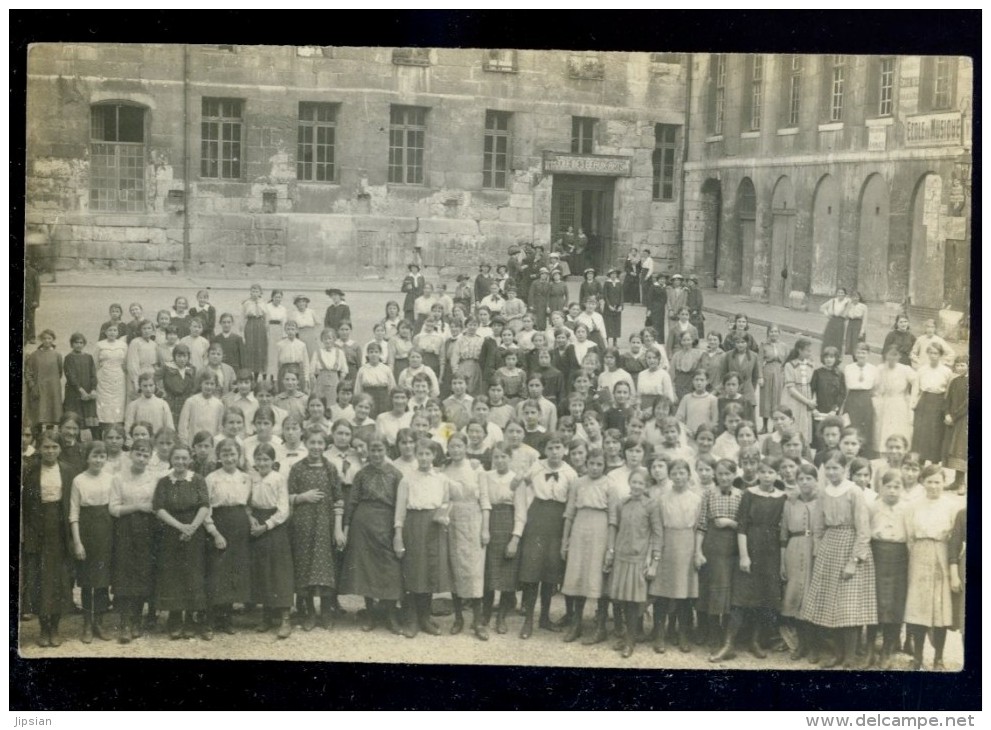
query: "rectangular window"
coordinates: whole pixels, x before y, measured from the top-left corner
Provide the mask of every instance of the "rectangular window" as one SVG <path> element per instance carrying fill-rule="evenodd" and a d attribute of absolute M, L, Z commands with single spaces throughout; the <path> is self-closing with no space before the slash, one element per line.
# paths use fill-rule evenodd
<path fill-rule="evenodd" d="M 487 110 L 485 120 L 485 132 L 483 146 L 483 188 L 500 189 L 506 189 L 509 164 L 510 146 L 511 142 L 510 129 L 511 113 L 498 111 Z"/>
<path fill-rule="evenodd" d="M 202 98 L 201 140 L 201 178 L 240 179 L 242 174 L 243 101 L 235 99 Z"/>
<path fill-rule="evenodd" d="M 715 135 L 723 134 L 725 109 L 725 89 L 726 67 L 726 54 L 719 54 L 716 58 L 715 81 L 715 97 L 714 108 L 713 131 Z"/>
<path fill-rule="evenodd" d="M 335 153 L 337 104 L 323 103 L 299 102 L 297 154 L 297 179 L 305 181 L 328 182 L 336 181 Z"/>
<path fill-rule="evenodd" d="M 390 110 L 389 182 L 401 184 L 424 184 L 424 157 L 427 109 L 420 107 L 393 106 Z"/>
<path fill-rule="evenodd" d="M 591 154 L 593 151 L 593 145 L 596 125 L 598 120 L 593 118 L 579 117 L 572 117 L 572 129 L 571 152 L 574 153 Z"/>
<path fill-rule="evenodd" d="M 675 200 L 675 165 L 679 127 L 677 125 L 655 124 L 655 148 L 652 155 L 653 169 L 653 199 L 658 200 Z"/>
<path fill-rule="evenodd" d="M 750 130 L 759 130 L 761 125 L 762 102 L 763 90 L 763 75 L 764 61 L 763 56 L 753 56 L 752 63 L 751 100 Z"/>
<path fill-rule="evenodd" d="M 892 115 L 893 109 L 894 73 L 895 58 L 881 58 L 879 65 L 879 73 L 878 84 L 879 96 L 878 115 L 882 117 Z"/>
<path fill-rule="evenodd" d="M 951 105 L 951 66 L 950 59 L 946 57 L 935 57 L 934 62 L 933 85 L 933 100 L 932 104 L 934 109 L 948 109 Z"/>
<path fill-rule="evenodd" d="M 844 80 L 845 66 L 845 57 L 841 55 L 834 55 L 832 63 L 830 95 L 830 121 L 835 122 L 842 121 L 843 117 Z"/>
<path fill-rule="evenodd" d="M 91 111 L 90 178 L 90 209 L 96 211 L 125 212 L 142 212 L 145 208 L 145 175 L 144 108 L 112 104 L 94 106 Z"/>
<path fill-rule="evenodd" d="M 800 119 L 801 85 L 802 57 L 798 54 L 793 54 L 791 57 L 789 83 L 788 89 L 787 124 L 790 127 L 798 127 Z"/>

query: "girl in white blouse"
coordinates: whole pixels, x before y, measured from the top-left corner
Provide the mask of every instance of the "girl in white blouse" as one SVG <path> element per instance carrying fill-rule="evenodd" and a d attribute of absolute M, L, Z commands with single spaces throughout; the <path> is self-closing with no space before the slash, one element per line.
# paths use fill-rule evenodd
<path fill-rule="evenodd" d="M 945 354 L 941 345 L 933 341 L 925 351 L 929 362 L 917 370 L 917 386 L 913 406 L 915 413 L 912 440 L 912 450 L 919 453 L 924 463 L 935 463 L 941 461 L 943 440 L 945 435 L 944 408 L 945 397 L 953 372 L 941 362 Z"/>
<path fill-rule="evenodd" d="M 874 409 L 872 399 L 873 391 L 878 379 L 878 367 L 866 361 L 870 350 L 865 342 L 857 346 L 855 361 L 844 368 L 843 372 L 847 393 L 843 409 L 849 418 L 850 426 L 857 428 L 862 439 L 862 450 L 861 455 L 867 458 L 874 458 L 876 455 L 874 447 Z"/>

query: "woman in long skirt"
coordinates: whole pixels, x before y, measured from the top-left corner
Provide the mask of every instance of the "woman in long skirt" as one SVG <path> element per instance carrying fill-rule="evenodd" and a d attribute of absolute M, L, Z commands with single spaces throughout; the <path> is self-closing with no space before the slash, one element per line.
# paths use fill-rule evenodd
<path fill-rule="evenodd" d="M 341 479 L 337 469 L 323 454 L 328 445 L 326 433 L 320 427 L 311 427 L 304 437 L 308 456 L 289 470 L 288 486 L 293 513 L 289 524 L 293 556 L 294 580 L 299 609 L 303 616 L 302 629 L 309 631 L 316 627 L 318 621 L 314 601 L 315 596 L 320 596 L 319 625 L 330 630 L 332 626 L 331 608 L 336 602 L 337 581 L 336 570 L 336 547 L 344 547 L 343 528 L 344 498 Z"/>
<path fill-rule="evenodd" d="M 715 649 L 721 645 L 725 628 L 722 624 L 731 611 L 732 580 L 738 564 L 737 525 L 736 518 L 743 492 L 732 485 L 736 475 L 736 463 L 725 459 L 717 462 L 715 469 L 716 489 L 704 492 L 696 529 L 695 563 L 699 570 L 699 598 L 697 602 L 698 617 L 708 644 Z"/>
<path fill-rule="evenodd" d="M 152 506 L 157 481 L 154 473 L 147 468 L 152 454 L 152 445 L 149 439 L 136 439 L 128 453 L 127 467 L 114 477 L 108 510 L 115 519 L 114 555 L 112 577 L 115 608 L 120 611 L 118 642 L 125 644 L 141 635 L 141 616 L 144 603 L 152 598 L 154 586 L 154 555 L 157 526 Z"/>
<path fill-rule="evenodd" d="M 169 611 L 168 628 L 171 639 L 177 639 L 192 635 L 195 613 L 205 611 L 207 607 L 206 586 L 206 533 L 202 525 L 209 512 L 209 494 L 204 478 L 188 470 L 193 460 L 189 448 L 180 442 L 173 449 L 170 460 L 172 471 L 158 481 L 153 500 L 153 508 L 158 518 L 165 526 L 162 534 L 156 568 L 156 608 Z M 212 637 L 212 631 L 207 623 L 199 626 L 202 638 Z M 183 629 L 183 612 L 187 623 Z"/>
<path fill-rule="evenodd" d="M 243 367 L 251 371 L 257 377 L 265 372 L 267 367 L 268 347 L 268 330 L 266 320 L 267 315 L 264 304 L 261 299 L 262 295 L 261 285 L 255 284 L 251 286 L 249 299 L 241 303 L 242 313 L 245 319 L 244 326 L 244 340 Z"/>
<path fill-rule="evenodd" d="M 792 660 L 797 660 L 809 652 L 813 640 L 806 626 L 800 619 L 803 600 L 811 581 L 813 558 L 813 517 L 816 505 L 818 474 L 813 466 L 806 464 L 800 466 L 797 478 L 798 492 L 786 500 L 781 526 L 783 597 L 780 615 L 794 622 L 792 628 L 795 632 L 797 641 L 791 655 Z"/>
<path fill-rule="evenodd" d="M 274 379 L 278 377 L 279 371 L 279 343 L 285 335 L 285 325 L 288 318 L 288 308 L 282 304 L 284 295 L 283 291 L 276 289 L 272 291 L 270 301 L 264 304 L 264 308 L 267 325 L 267 347 L 265 372 L 268 377 Z"/>
<path fill-rule="evenodd" d="M 679 649 L 684 653 L 690 650 L 689 634 L 692 626 L 692 602 L 698 595 L 698 569 L 694 560 L 695 535 L 694 530 L 700 516 L 702 497 L 700 493 L 689 488 L 691 471 L 688 462 L 676 458 L 669 466 L 669 474 L 672 484 L 672 489 L 661 496 L 656 507 L 659 517 L 662 541 L 660 562 L 656 579 L 652 581 L 648 593 L 654 600 L 654 652 L 661 653 L 665 652 L 666 630 L 664 617 L 677 616 Z"/>
<path fill-rule="evenodd" d="M 378 437 L 374 437 L 368 441 L 368 463 L 355 475 L 344 513 L 344 528 L 348 539 L 340 579 L 339 593 L 363 596 L 366 608 L 361 627 L 366 631 L 374 629 L 377 621 L 384 620 L 393 634 L 400 634 L 402 630 L 396 608 L 402 593 L 401 564 L 395 553 L 393 545 L 393 527 L 398 487 L 403 478 L 402 472 L 386 461 L 386 442 Z"/>
<path fill-rule="evenodd" d="M 897 348 L 891 346 L 884 354 L 884 364 L 878 368 L 877 380 L 873 393 L 873 405 L 875 413 L 875 424 L 874 443 L 880 448 L 893 435 L 903 436 L 911 442 L 912 436 L 913 415 L 911 404 L 916 384 L 916 372 L 910 367 L 899 362 L 899 354 Z"/>
<path fill-rule="evenodd" d="M 612 268 L 608 273 L 608 278 L 603 287 L 603 300 L 602 316 L 604 321 L 606 333 L 606 339 L 612 339 L 613 346 L 617 346 L 618 339 L 621 334 L 621 330 L 623 306 L 623 289 L 619 279 L 620 271 L 616 268 Z"/>
<path fill-rule="evenodd" d="M 851 301 L 848 296 L 845 288 L 840 287 L 833 298 L 825 302 L 820 308 L 820 312 L 828 317 L 822 340 L 822 347 L 835 347 L 840 353 L 841 361 L 844 354 L 844 342 L 846 322 L 846 313 Z"/>
<path fill-rule="evenodd" d="M 848 416 L 850 426 L 857 428 L 862 440 L 861 455 L 867 458 L 874 458 L 874 418 L 873 391 L 878 379 L 878 368 L 867 361 L 869 350 L 864 342 L 857 349 L 854 362 L 846 366 L 843 371 L 845 387 L 847 393 L 842 411 Z"/>
<path fill-rule="evenodd" d="M 954 625 L 948 544 L 953 532 L 955 518 L 961 506 L 954 498 L 943 495 L 944 479 L 941 467 L 931 464 L 923 468 L 920 477 L 925 490 L 925 498 L 912 503 L 907 515 L 907 529 L 909 552 L 909 567 L 908 586 L 904 619 L 914 643 L 913 669 L 921 669 L 926 635 L 929 632 L 934 649 L 933 670 L 944 670 L 943 655 L 947 629 Z"/>
<path fill-rule="evenodd" d="M 834 453 L 823 465 L 827 483 L 818 496 L 813 527 L 816 547 L 812 578 L 801 607 L 801 619 L 828 630 L 839 630 L 836 655 L 826 666 L 831 667 L 842 663 L 845 668 L 852 668 L 856 659 L 856 648 L 860 627 L 877 623 L 877 601 L 874 564 L 870 546 L 870 518 L 864 492 L 846 478 L 847 458 L 840 453 Z"/>
<path fill-rule="evenodd" d="M 946 396 L 944 421 L 947 426 L 943 452 L 944 466 L 955 471 L 954 485 L 958 490 L 963 488 L 967 467 L 968 449 L 969 391 L 969 360 L 967 356 L 957 356 L 954 366 L 955 376 L 948 387 Z"/>
<path fill-rule="evenodd" d="M 822 448 L 821 423 L 827 418 L 839 415 L 846 396 L 846 390 L 844 376 L 839 366 L 839 352 L 833 347 L 823 349 L 820 354 L 821 366 L 814 371 L 810 385 L 812 396 L 815 400 L 816 406 L 813 416 L 813 427 L 814 431 L 812 446 L 817 450 Z"/>
<path fill-rule="evenodd" d="M 463 600 L 469 600 L 473 610 L 472 631 L 479 640 L 487 641 L 490 635 L 482 619 L 482 599 L 484 592 L 485 553 L 489 538 L 490 505 L 487 489 L 483 489 L 479 479 L 481 471 L 472 467 L 466 456 L 467 438 L 460 434 L 453 434 L 447 444 L 450 463 L 441 471 L 450 481 L 450 498 L 449 553 L 453 586 L 453 596 L 455 620 L 450 633 L 457 634 L 463 630 Z"/>
<path fill-rule="evenodd" d="M 451 588 L 448 549 L 447 527 L 449 523 L 450 481 L 433 468 L 434 450 L 429 439 L 421 439 L 415 446 L 418 469 L 401 480 L 397 493 L 394 526 L 394 550 L 401 560 L 404 589 L 407 593 L 404 604 L 408 614 L 408 622 L 403 636 L 414 638 L 419 630 L 434 636 L 440 635 L 440 628 L 431 618 L 431 600 L 433 594 L 448 592 Z"/>
<path fill-rule="evenodd" d="M 252 476 L 251 495 L 249 503 L 251 544 L 250 557 L 251 561 L 250 574 L 252 602 L 261 604 L 264 619 L 256 631 L 265 633 L 277 620 L 279 623 L 278 638 L 283 639 L 291 635 L 289 613 L 293 600 L 293 564 L 289 529 L 286 523 L 290 516 L 289 494 L 285 476 L 273 470 L 275 459 L 275 451 L 271 444 L 258 444 L 253 455 L 255 472 Z"/>
<path fill-rule="evenodd" d="M 849 305 L 846 310 L 845 316 L 846 320 L 845 353 L 855 353 L 857 346 L 864 337 L 864 326 L 867 315 L 867 306 L 863 303 L 862 295 L 858 292 L 854 291 L 851 296 Z"/>
<path fill-rule="evenodd" d="M 490 619 L 496 592 L 500 593 L 496 620 L 496 633 L 503 634 L 507 632 L 506 618 L 512 607 L 519 584 L 518 535 L 513 539 L 518 530 L 521 536 L 525 518 L 525 500 L 521 499 L 525 490 L 520 484 L 516 473 L 510 469 L 510 453 L 500 443 L 491 449 L 491 470 L 484 472 L 480 478 L 482 488 L 486 490 L 491 508 L 489 523 L 490 540 L 486 550 L 485 571 L 485 594 L 483 598 L 483 623 L 487 626 Z M 518 502 L 521 508 L 518 516 L 516 507 Z M 512 541 L 513 549 L 508 548 Z"/>
<path fill-rule="evenodd" d="M 640 283 L 641 263 L 639 251 L 633 247 L 627 257 L 624 266 L 623 289 L 623 302 L 631 304 L 639 304 L 641 299 Z"/>
<path fill-rule="evenodd" d="M 790 408 L 795 422 L 793 428 L 802 435 L 806 444 L 811 442 L 813 423 L 812 415 L 816 405 L 811 388 L 811 383 L 815 368 L 811 358 L 812 346 L 810 340 L 798 339 L 783 368 L 783 384 L 781 396 L 781 404 Z"/>
<path fill-rule="evenodd" d="M 918 369 L 918 393 L 915 408 L 912 445 L 912 450 L 918 452 L 924 462 L 938 463 L 942 457 L 942 447 L 945 434 L 944 409 L 945 396 L 953 374 L 941 361 L 944 355 L 942 348 L 937 342 L 929 345 L 926 351 L 929 361 Z"/>
<path fill-rule="evenodd" d="M 468 394 L 474 396 L 482 394 L 483 390 L 482 373 L 480 365 L 480 359 L 485 339 L 477 334 L 478 320 L 470 316 L 465 323 L 465 331 L 453 344 L 450 351 L 451 372 L 461 374 L 466 380 Z"/>
<path fill-rule="evenodd" d="M 207 549 L 207 592 L 214 629 L 233 634 L 232 603 L 247 603 L 250 599 L 250 523 L 248 503 L 250 499 L 251 485 L 249 476 L 238 468 L 241 458 L 241 448 L 235 439 L 224 439 L 217 447 L 217 454 L 222 468 L 212 472 L 206 478 L 211 508 L 210 514 L 205 521 L 205 529 L 214 542 Z"/>
<path fill-rule="evenodd" d="M 771 325 L 768 329 L 768 339 L 760 345 L 759 356 L 761 360 L 764 382 L 760 389 L 759 416 L 764 419 L 764 431 L 770 430 L 770 420 L 775 409 L 781 403 L 783 387 L 783 369 L 788 353 L 788 347 L 780 341 L 780 328 L 776 325 Z"/>

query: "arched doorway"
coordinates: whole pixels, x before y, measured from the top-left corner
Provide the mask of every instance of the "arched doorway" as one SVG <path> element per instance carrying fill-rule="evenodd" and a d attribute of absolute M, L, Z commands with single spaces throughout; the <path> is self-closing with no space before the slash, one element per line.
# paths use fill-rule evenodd
<path fill-rule="evenodd" d="M 770 304 L 783 305 L 786 301 L 790 291 L 791 267 L 794 256 L 796 211 L 793 186 L 788 176 L 782 176 L 775 185 L 772 197 L 772 214 L 773 218 L 768 289 Z"/>
<path fill-rule="evenodd" d="M 812 229 L 813 259 L 812 264 L 811 293 L 818 295 L 832 295 L 837 287 L 840 237 L 839 216 L 839 193 L 835 178 L 826 174 L 820 180 L 816 188 L 813 202 Z"/>
<path fill-rule="evenodd" d="M 723 237 L 720 243 L 717 272 L 717 278 L 723 280 L 725 290 L 734 294 L 743 290 L 743 282 L 752 276 L 752 263 L 748 273 L 744 262 L 750 257 L 751 263 L 754 250 L 756 220 L 756 194 L 754 186 L 750 178 L 743 178 L 737 188 L 735 205 L 736 223 L 735 237 Z"/>
<path fill-rule="evenodd" d="M 722 198 L 720 181 L 710 178 L 703 183 L 701 190 L 701 212 L 703 228 L 702 233 L 702 261 L 705 271 L 712 274 L 713 279 L 703 285 L 715 286 L 715 280 L 718 270 L 718 247 L 720 227 L 720 220 L 722 212 Z"/>
<path fill-rule="evenodd" d="M 885 301 L 888 297 L 889 221 L 890 206 L 888 186 L 880 174 L 873 174 L 866 179 L 860 198 L 859 215 L 857 288 L 864 299 L 868 301 Z"/>
<path fill-rule="evenodd" d="M 907 293 L 910 305 L 936 309 L 941 306 L 944 258 L 944 242 L 940 227 L 940 210 L 942 199 L 942 179 L 938 174 L 928 173 L 919 180 L 912 198 L 910 225 L 910 249 L 908 253 L 908 272 L 889 272 L 889 280 L 894 278 L 893 274 L 900 275 L 907 284 Z M 892 266 L 900 262 L 892 260 Z"/>

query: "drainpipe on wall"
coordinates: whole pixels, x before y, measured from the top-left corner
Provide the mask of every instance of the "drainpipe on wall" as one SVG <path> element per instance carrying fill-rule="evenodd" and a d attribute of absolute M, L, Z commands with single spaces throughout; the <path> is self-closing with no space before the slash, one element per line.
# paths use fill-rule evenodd
<path fill-rule="evenodd" d="M 183 218 L 183 269 L 188 273 L 191 260 L 190 227 L 190 211 L 191 203 L 189 193 L 190 162 L 189 151 L 189 62 L 189 44 L 184 44 L 183 49 L 184 56 L 183 71 L 183 206 L 182 214 Z"/>
<path fill-rule="evenodd" d="M 684 269 L 685 264 L 684 257 L 684 242 L 683 231 L 685 212 L 685 168 L 688 158 L 692 102 L 692 84 L 693 54 L 687 53 L 686 97 L 683 142 L 682 166 L 678 218 L 678 231 L 679 269 Z"/>

